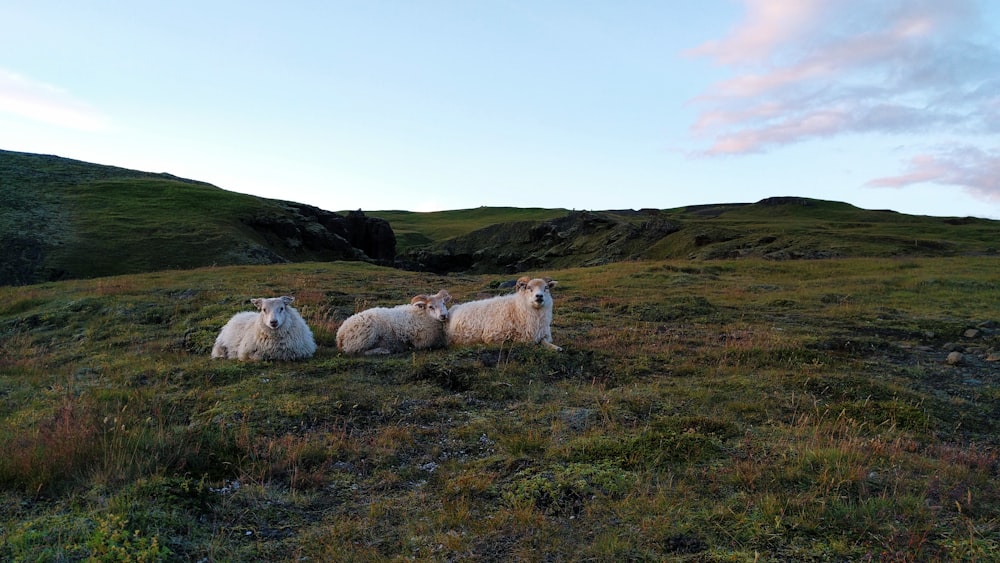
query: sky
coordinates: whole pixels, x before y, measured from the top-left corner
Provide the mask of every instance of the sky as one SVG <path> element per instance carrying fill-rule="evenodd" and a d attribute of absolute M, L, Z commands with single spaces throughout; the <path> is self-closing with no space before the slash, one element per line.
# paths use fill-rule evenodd
<path fill-rule="evenodd" d="M 921 215 L 1000 218 L 1000 3 L 993 0 L 438 0 L 343 0 L 274 2 L 213 0 L 0 1 L 0 149 L 47 154 L 200 180 L 231 191 L 305 203 L 332 211 L 387 210 L 431 211 L 499 206 L 601 210 L 680 207 L 701 204 L 751 202 L 773 196 L 802 196 Z"/>

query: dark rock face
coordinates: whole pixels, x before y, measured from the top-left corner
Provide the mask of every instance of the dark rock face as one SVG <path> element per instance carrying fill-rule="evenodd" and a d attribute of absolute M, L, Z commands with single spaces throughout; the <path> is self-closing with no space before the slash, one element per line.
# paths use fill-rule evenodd
<path fill-rule="evenodd" d="M 349 212 L 346 220 L 347 230 L 347 240 L 355 247 L 360 249 L 369 257 L 382 264 L 392 265 L 396 254 L 396 239 L 389 222 L 379 218 L 366 217 L 362 210 Z"/>
<path fill-rule="evenodd" d="M 352 212 L 346 217 L 315 207 L 297 203 L 287 202 L 283 204 L 290 214 L 258 216 L 245 220 L 246 224 L 257 232 L 270 244 L 281 249 L 286 259 L 351 260 L 372 260 L 383 265 L 392 265 L 395 257 L 396 243 L 395 236 L 388 222 L 381 218 L 368 217 L 361 211 Z"/>

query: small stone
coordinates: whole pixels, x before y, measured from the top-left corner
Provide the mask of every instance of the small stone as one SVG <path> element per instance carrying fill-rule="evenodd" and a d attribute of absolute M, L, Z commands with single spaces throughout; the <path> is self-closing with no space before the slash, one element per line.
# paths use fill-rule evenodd
<path fill-rule="evenodd" d="M 979 336 L 980 332 L 979 330 L 975 329 L 968 329 L 962 334 L 966 338 L 975 338 Z"/>
<path fill-rule="evenodd" d="M 946 363 L 950 365 L 957 365 L 963 361 L 963 353 L 955 351 L 950 353 L 949 353 L 946 359 Z"/>
<path fill-rule="evenodd" d="M 992 352 L 984 359 L 989 362 L 993 362 L 1000 361 L 1000 353 L 996 352 Z"/>

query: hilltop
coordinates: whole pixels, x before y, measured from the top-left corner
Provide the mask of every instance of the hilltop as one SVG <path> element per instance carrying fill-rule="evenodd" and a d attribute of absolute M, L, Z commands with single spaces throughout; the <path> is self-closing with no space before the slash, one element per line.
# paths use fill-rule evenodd
<path fill-rule="evenodd" d="M 148 173 L 51 156 L 0 150 L 0 240 L 0 285 L 17 285 L 48 281 L 217 265 L 266 264 L 312 260 L 361 260 L 392 264 L 396 242 L 386 221 L 356 213 L 341 215 L 298 203 L 261 198 L 227 191 L 206 183 L 164 174 Z"/>
<path fill-rule="evenodd" d="M 53 156 L 0 151 L 0 238 L 0 285 L 20 285 L 48 281 L 200 267 L 312 261 L 361 260 L 408 270 L 441 273 L 510 273 L 530 270 L 592 266 L 624 261 L 673 259 L 702 260 L 757 258 L 772 260 L 863 257 L 925 257 L 997 254 L 1000 222 L 985 219 L 914 216 L 887 210 L 866 210 L 844 203 L 797 197 L 771 197 L 755 203 L 710 204 L 670 209 L 584 211 L 561 209 L 493 207 L 425 213 L 393 210 L 337 213 L 299 203 L 256 197 L 229 191 L 198 181 L 77 161 Z"/>
<path fill-rule="evenodd" d="M 508 273 L 534 269 L 592 266 L 623 261 L 674 259 L 703 260 L 758 258 L 777 260 L 862 257 L 943 256 L 997 254 L 1000 237 L 1000 222 L 985 219 L 914 216 L 887 210 L 863 210 L 850 204 L 799 197 L 771 197 L 758 202 L 693 206 L 663 210 L 652 209 L 597 211 L 525 210 L 534 216 L 512 216 L 512 220 L 485 225 L 465 223 L 466 229 L 439 230 L 438 223 L 453 224 L 460 211 L 442 212 L 440 221 L 432 214 L 380 212 L 397 230 L 405 229 L 396 266 L 417 270 L 444 272 Z"/>

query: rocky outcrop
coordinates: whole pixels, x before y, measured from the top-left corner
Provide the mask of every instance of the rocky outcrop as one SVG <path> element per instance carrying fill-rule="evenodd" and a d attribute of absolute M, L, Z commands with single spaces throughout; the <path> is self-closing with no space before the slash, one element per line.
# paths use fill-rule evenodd
<path fill-rule="evenodd" d="M 395 235 L 388 221 L 378 218 L 368 217 L 360 210 L 349 212 L 346 219 L 347 229 L 347 240 L 356 248 L 360 249 L 369 257 L 381 264 L 392 265 L 396 254 L 396 240 Z"/>
<path fill-rule="evenodd" d="M 287 260 L 313 259 L 328 260 L 370 260 L 389 267 L 393 264 L 396 248 L 395 236 L 388 222 L 381 218 L 369 217 L 359 210 L 349 213 L 347 217 L 312 206 L 291 202 L 284 202 L 283 207 L 291 213 L 259 215 L 243 221 L 261 236 Z"/>

